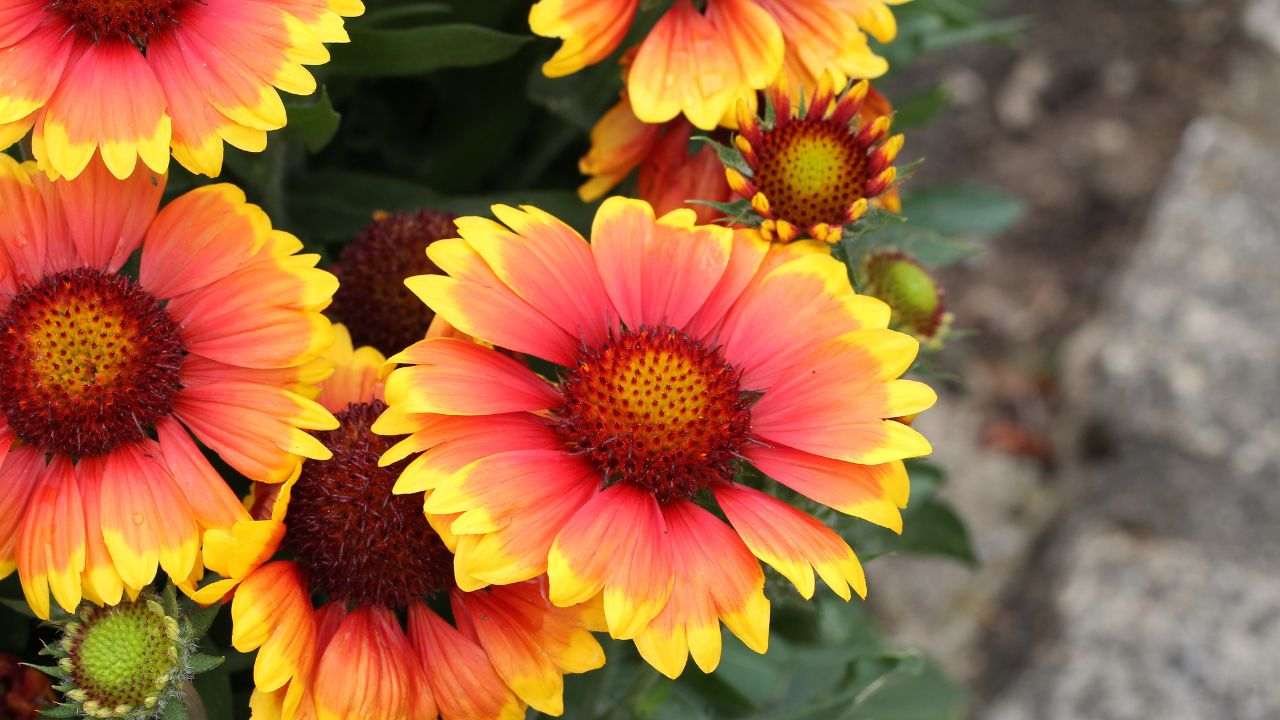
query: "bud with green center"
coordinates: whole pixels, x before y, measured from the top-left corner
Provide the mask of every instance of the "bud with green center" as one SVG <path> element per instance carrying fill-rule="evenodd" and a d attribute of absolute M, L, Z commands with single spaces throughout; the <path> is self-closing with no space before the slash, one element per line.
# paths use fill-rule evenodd
<path fill-rule="evenodd" d="M 866 254 L 856 275 L 861 292 L 882 299 L 891 309 L 890 327 L 914 336 L 928 347 L 936 349 L 940 346 L 951 325 L 952 315 L 946 311 L 943 288 L 924 266 L 913 257 L 898 250 L 879 249 Z"/>
<path fill-rule="evenodd" d="M 136 720 L 186 717 L 184 686 L 194 673 L 212 668 L 221 660 L 195 654 L 197 634 L 169 590 L 162 599 L 148 590 L 135 600 L 101 608 L 86 602 L 74 615 L 53 623 L 61 628 L 62 638 L 43 651 L 56 659 L 55 667 L 40 668 L 57 679 L 64 703 L 43 713 L 48 717 L 76 717 Z"/>

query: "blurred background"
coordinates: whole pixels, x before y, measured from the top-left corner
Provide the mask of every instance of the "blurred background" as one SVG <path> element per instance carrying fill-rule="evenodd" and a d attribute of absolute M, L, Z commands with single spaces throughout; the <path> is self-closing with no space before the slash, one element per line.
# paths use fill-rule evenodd
<path fill-rule="evenodd" d="M 984 251 L 944 272 L 950 308 L 972 335 L 948 345 L 941 364 L 962 380 L 919 422 L 951 478 L 942 492 L 966 521 L 979 563 L 973 570 L 938 558 L 890 557 L 871 564 L 871 604 L 893 640 L 925 649 L 970 691 L 970 715 L 984 720 L 1257 719 L 1280 717 L 1280 415 L 1280 107 L 1280 1 L 1012 0 L 986 5 L 987 17 L 1021 23 L 1007 43 L 971 45 L 921 57 L 886 84 L 891 97 L 912 97 L 938 88 L 951 101 L 932 123 L 909 135 L 908 148 L 926 158 L 911 187 L 975 180 L 1019 199 L 1024 210 L 1015 223 L 984 242 Z"/>

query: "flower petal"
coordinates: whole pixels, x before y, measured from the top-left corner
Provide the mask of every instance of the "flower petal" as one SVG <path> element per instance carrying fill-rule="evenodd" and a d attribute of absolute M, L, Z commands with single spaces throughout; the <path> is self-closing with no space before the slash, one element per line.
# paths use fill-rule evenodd
<path fill-rule="evenodd" d="M 432 338 L 418 343 L 392 358 L 393 362 L 413 364 L 394 371 L 387 380 L 386 395 L 389 403 L 405 413 L 434 413 L 456 415 L 485 415 L 509 412 L 544 410 L 557 406 L 561 401 L 559 394 L 550 385 L 520 363 L 493 350 L 467 341 L 450 338 Z"/>
<path fill-rule="evenodd" d="M 846 600 L 851 598 L 851 590 L 864 598 L 866 594 L 866 582 L 863 570 L 857 558 L 844 540 L 833 531 L 814 518 L 769 495 L 737 484 L 721 483 L 714 486 L 714 494 L 722 509 L 751 552 L 791 581 L 804 598 L 811 598 L 814 590 L 814 570 L 837 595 Z"/>
<path fill-rule="evenodd" d="M 562 608 L 583 603 L 603 591 L 605 617 L 611 635 L 618 639 L 634 638 L 664 608 L 671 593 L 674 579 L 670 544 L 658 503 L 651 494 L 625 484 L 615 484 L 595 496 L 577 512 L 557 536 L 548 554 L 548 573 L 551 601 Z"/>

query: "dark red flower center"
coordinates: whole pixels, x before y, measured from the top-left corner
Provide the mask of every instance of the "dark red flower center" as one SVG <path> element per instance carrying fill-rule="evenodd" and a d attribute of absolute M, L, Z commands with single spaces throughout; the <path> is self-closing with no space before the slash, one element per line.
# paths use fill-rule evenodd
<path fill-rule="evenodd" d="M 336 415 L 341 427 L 316 435 L 334 453 L 331 461 L 306 462 L 289 500 L 284 544 L 308 574 L 312 589 L 329 601 L 342 601 L 352 608 L 371 604 L 396 609 L 453 587 L 452 555 L 424 517 L 421 495 L 396 495 L 391 492 L 404 463 L 379 468 L 378 459 L 396 440 L 374 434 L 370 427 L 387 405 L 376 401 L 352 405 Z"/>
<path fill-rule="evenodd" d="M 48 9 L 64 18 L 83 35 L 94 41 L 109 39 L 127 40 L 144 49 L 150 37 L 178 25 L 180 10 L 194 0 L 48 0 Z"/>
<path fill-rule="evenodd" d="M 429 243 L 456 235 L 452 215 L 424 210 L 411 213 L 378 213 L 372 222 L 346 247 L 332 269 L 341 282 L 329 312 L 332 317 L 348 327 L 357 346 L 370 345 L 389 355 L 396 353 L 423 338 L 434 316 L 404 285 L 404 277 L 440 272 L 424 253 Z"/>
<path fill-rule="evenodd" d="M 106 453 L 120 445 L 144 439 L 157 421 L 170 413 L 180 385 L 179 373 L 185 352 L 178 327 L 157 299 L 126 277 L 85 268 L 58 273 L 20 291 L 0 316 L 0 410 L 19 439 L 44 450 L 79 457 Z"/>
<path fill-rule="evenodd" d="M 850 206 L 864 195 L 867 182 L 868 148 L 859 143 L 857 135 L 844 124 L 833 120 L 801 119 L 764 133 L 762 146 L 755 149 L 759 160 L 753 168 L 754 181 L 769 203 L 772 216 L 790 222 L 803 230 L 823 222 L 837 228 L 845 224 Z"/>
<path fill-rule="evenodd" d="M 570 450 L 587 456 L 610 482 L 627 482 L 650 491 L 662 502 L 691 497 L 715 480 L 731 477 L 733 464 L 747 438 L 750 424 L 750 399 L 739 387 L 739 373 L 715 350 L 672 328 L 643 328 L 637 331 L 626 330 L 599 348 L 583 350 L 561 385 L 566 404 L 559 410 L 557 428 Z"/>

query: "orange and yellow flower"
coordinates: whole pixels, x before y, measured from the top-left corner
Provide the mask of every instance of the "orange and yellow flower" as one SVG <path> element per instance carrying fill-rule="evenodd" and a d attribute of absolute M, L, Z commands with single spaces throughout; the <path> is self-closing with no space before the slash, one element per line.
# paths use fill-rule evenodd
<path fill-rule="evenodd" d="M 383 408 L 384 357 L 370 346 L 354 349 L 345 328 L 337 326 L 337 340 L 328 354 L 337 371 L 323 385 L 318 400 L 338 417 L 341 427 L 322 436 L 334 453 L 331 461 L 306 464 L 299 477 L 281 486 L 257 486 L 249 502 L 255 518 L 205 537 L 209 565 L 224 577 L 189 593 L 202 602 L 213 602 L 232 592 L 233 645 L 244 653 L 257 649 L 251 705 L 255 718 L 342 720 L 521 720 L 528 705 L 551 716 L 563 713 L 563 674 L 592 670 L 604 664 L 603 650 L 582 623 L 592 616 L 584 610 L 555 608 L 547 601 L 545 581 L 534 579 L 503 587 L 465 591 L 455 586 L 449 535 L 432 529 L 416 498 L 392 493 L 401 467 L 378 467 L 379 456 L 394 442 L 369 431 Z M 291 559 L 268 561 L 279 546 L 287 550 Z M 449 607 L 451 622 L 433 608 Z"/>
<path fill-rule="evenodd" d="M 762 220 L 760 227 L 766 238 L 786 243 L 804 237 L 830 243 L 839 242 L 844 227 L 864 216 L 872 201 L 893 190 L 897 171 L 892 164 L 905 142 L 902 134 L 887 137 L 892 118 L 886 114 L 869 119 L 862 113 L 871 86 L 864 79 L 837 96 L 833 91 L 833 77 L 826 75 L 805 111 L 792 100 L 783 84 L 770 89 L 775 120 L 766 126 L 745 103 L 739 106 L 739 132 L 734 143 L 745 164 L 744 172 L 728 166 L 724 173 L 735 195 L 748 200 Z M 895 193 L 888 204 L 897 207 Z"/>
<path fill-rule="evenodd" d="M 232 185 L 212 185 L 182 195 L 158 211 L 165 178 L 141 170 L 126 181 L 116 181 L 97 160 L 76 180 L 49 181 L 32 163 L 20 164 L 0 154 L 0 576 L 17 569 L 28 603 L 40 617 L 50 616 L 50 598 L 71 613 L 83 598 L 110 605 L 150 584 L 160 569 L 180 581 L 202 573 L 200 542 L 203 531 L 231 526 L 248 515 L 194 442 L 193 436 L 249 479 L 279 483 L 296 474 L 304 457 L 326 458 L 329 451 L 304 431 L 334 427 L 333 415 L 307 397 L 326 370 L 319 357 L 331 338 L 331 326 L 321 313 L 337 287 L 334 276 L 314 268 L 319 256 L 298 254 L 300 241 L 272 227 L 267 216 Z M 121 270 L 136 255 L 136 273 Z"/>
<path fill-rule="evenodd" d="M 645 123 L 663 123 L 682 114 L 697 127 L 706 130 L 733 121 L 732 112 L 738 100 L 753 100 L 755 91 L 768 87 L 784 70 L 790 81 L 811 88 L 822 75 L 830 73 L 842 78 L 875 78 L 887 71 L 887 63 L 870 49 L 863 29 L 884 43 L 893 40 L 897 27 L 889 7 L 908 0 L 707 0 L 702 11 L 690 0 L 675 0 L 638 46 L 626 83 L 635 116 Z M 554 77 L 571 74 L 605 59 L 618 48 L 628 34 L 640 5 L 639 0 L 541 0 L 530 9 L 530 27 L 537 35 L 562 39 L 560 50 L 542 67 L 545 74 Z"/>
<path fill-rule="evenodd" d="M 928 386 L 900 378 L 919 349 L 914 338 L 887 329 L 890 311 L 882 301 L 853 293 L 845 267 L 814 242 L 771 246 L 754 230 L 695 224 L 695 213 L 683 208 L 658 218 L 644 201 L 610 197 L 596 214 L 590 244 L 564 223 L 536 208 L 493 207 L 499 222 L 473 216 L 457 220 L 460 237 L 436 242 L 428 254 L 447 274 L 412 277 L 405 282 L 441 319 L 493 347 L 451 338 L 424 339 L 391 359 L 401 366 L 387 378 L 388 409 L 373 427 L 377 433 L 406 436 L 381 459 L 387 465 L 413 458 L 399 477 L 397 493 L 423 492 L 427 516 L 456 539 L 454 575 L 464 589 L 523 582 L 547 572 L 551 602 L 564 607 L 601 600 L 606 628 L 615 638 L 632 639 L 649 663 L 671 677 L 681 674 L 690 655 L 704 672 L 715 668 L 720 658 L 720 621 L 757 652 L 767 646 L 769 610 L 760 559 L 812 596 L 815 572 L 840 596 L 866 593 L 862 567 L 844 539 L 810 515 L 758 489 L 738 471 L 747 463 L 788 488 L 837 510 L 897 530 L 909 490 L 903 459 L 931 452 L 922 435 L 891 418 L 922 411 L 936 400 Z M 530 355 L 559 367 L 540 375 L 516 358 Z M 707 508 L 717 502 L 728 524 Z"/>
<path fill-rule="evenodd" d="M 625 96 L 601 118 L 591 132 L 591 149 L 579 162 L 580 172 L 591 177 L 578 189 L 579 196 L 585 202 L 594 202 L 605 195 L 638 168 L 637 196 L 649 202 L 660 215 L 684 206 L 697 212 L 699 222 L 708 223 L 722 215 L 712 207 L 695 201 L 726 202 L 731 199 L 731 192 L 714 149 L 706 144 L 690 153 L 690 141 L 696 129 L 686 120 L 679 118 L 657 125 L 643 123 L 636 118 Z"/>
<path fill-rule="evenodd" d="M 306 96 L 316 89 L 316 81 L 304 65 L 323 64 L 330 58 L 324 43 L 348 41 L 342 18 L 363 12 L 362 0 L 0 0 L 0 150 L 32 132 L 32 150 L 41 167 L 52 176 L 77 177 L 97 154 L 116 178 L 129 177 L 138 161 L 159 174 L 167 170 L 170 153 L 190 171 L 216 177 L 221 171 L 224 142 L 247 151 L 262 151 L 268 131 L 285 126 L 286 112 L 277 90 Z"/>

